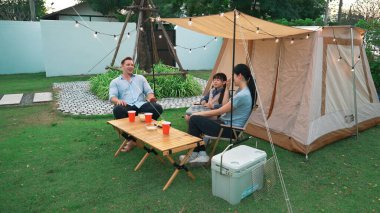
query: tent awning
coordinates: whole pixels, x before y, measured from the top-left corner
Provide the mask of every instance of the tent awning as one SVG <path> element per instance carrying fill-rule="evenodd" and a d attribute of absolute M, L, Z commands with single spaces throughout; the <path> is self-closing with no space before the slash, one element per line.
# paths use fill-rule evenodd
<path fill-rule="evenodd" d="M 238 12 L 239 14 L 236 20 L 236 39 L 245 39 L 250 40 L 265 39 L 269 39 L 285 37 L 312 32 L 311 30 L 295 28 L 281 25 L 250 16 L 244 13 Z M 233 18 L 234 12 L 233 11 L 222 14 L 198 17 L 176 18 L 163 18 L 162 20 L 175 25 L 207 35 L 233 39 L 234 16 Z M 189 21 L 191 18 L 191 25 L 189 25 Z"/>

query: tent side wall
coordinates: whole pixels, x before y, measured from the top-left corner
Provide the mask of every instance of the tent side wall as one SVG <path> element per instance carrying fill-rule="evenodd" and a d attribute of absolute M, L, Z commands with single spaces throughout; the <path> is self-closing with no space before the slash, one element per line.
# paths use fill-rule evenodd
<path fill-rule="evenodd" d="M 250 65 L 246 60 L 246 53 L 248 49 L 264 111 L 264 117 L 260 107 L 251 114 L 246 130 L 247 133 L 268 141 L 268 137 L 263 117 L 267 118 L 274 143 L 291 151 L 307 154 L 340 139 L 351 136 L 355 133 L 356 126 L 352 117 L 354 113 L 351 63 L 350 27 L 333 28 L 327 27 L 310 34 L 310 39 L 296 39 L 293 45 L 289 44 L 290 38 L 282 38 L 280 44 L 276 44 L 273 39 L 264 40 L 244 41 L 238 40 L 236 44 L 236 64 L 243 63 Z M 361 45 L 360 30 L 355 29 L 355 68 L 358 99 L 358 129 L 362 131 L 380 123 L 380 106 L 375 87 L 371 75 L 364 49 Z M 232 39 L 226 39 L 212 73 L 224 72 L 227 76 L 231 76 L 232 62 Z M 342 60 L 338 60 L 340 55 L 342 56 Z M 361 60 L 357 60 L 359 55 Z"/>

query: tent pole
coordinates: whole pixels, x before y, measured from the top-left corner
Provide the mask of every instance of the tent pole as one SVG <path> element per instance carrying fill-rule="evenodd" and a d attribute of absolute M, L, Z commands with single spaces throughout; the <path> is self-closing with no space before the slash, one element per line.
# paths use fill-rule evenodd
<path fill-rule="evenodd" d="M 232 144 L 233 130 L 232 131 L 233 107 L 234 83 L 234 72 L 233 72 L 235 64 L 235 51 L 236 33 L 236 16 L 237 11 L 235 8 L 234 13 L 234 20 L 233 37 L 233 47 L 232 64 L 232 73 L 231 82 L 232 86 L 231 91 L 230 97 L 231 95 L 231 105 L 230 122 L 230 129 L 231 133 L 230 140 L 230 144 Z"/>
<path fill-rule="evenodd" d="M 353 32 L 353 28 L 352 25 L 350 29 L 351 35 L 351 60 L 352 68 L 351 66 L 353 86 L 354 102 L 355 117 L 356 135 L 356 140 L 358 140 L 359 131 L 358 130 L 358 118 L 357 105 L 357 101 L 356 84 L 356 77 L 355 70 L 354 53 L 354 39 Z"/>

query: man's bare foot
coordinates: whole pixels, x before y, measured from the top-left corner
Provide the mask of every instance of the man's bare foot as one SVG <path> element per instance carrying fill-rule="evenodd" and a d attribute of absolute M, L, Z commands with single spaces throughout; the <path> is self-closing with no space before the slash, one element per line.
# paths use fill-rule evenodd
<path fill-rule="evenodd" d="M 128 152 L 132 150 L 133 150 L 136 145 L 136 142 L 131 140 L 119 151 L 124 152 Z"/>

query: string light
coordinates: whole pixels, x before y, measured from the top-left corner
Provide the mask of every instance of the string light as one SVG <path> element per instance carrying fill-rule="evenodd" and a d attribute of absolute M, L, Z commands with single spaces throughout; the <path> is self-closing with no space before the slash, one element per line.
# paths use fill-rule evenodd
<path fill-rule="evenodd" d="M 189 53 L 191 54 L 192 50 L 193 49 L 189 49 Z"/>
<path fill-rule="evenodd" d="M 220 12 L 220 17 L 223 17 L 224 15 L 223 11 L 221 14 Z"/>
<path fill-rule="evenodd" d="M 351 70 L 353 73 L 355 71 L 353 66 Z"/>
<path fill-rule="evenodd" d="M 336 42 L 336 38 L 334 36 L 333 41 L 334 42 Z"/>
<path fill-rule="evenodd" d="M 359 60 L 361 60 L 361 56 L 359 54 L 358 59 Z"/>
<path fill-rule="evenodd" d="M 162 37 L 162 35 L 159 35 L 159 39 L 163 38 Z"/>
<path fill-rule="evenodd" d="M 121 11 L 120 9 L 120 13 L 123 15 L 126 15 L 127 14 L 127 10 L 123 9 Z"/>
<path fill-rule="evenodd" d="M 94 38 L 98 38 L 97 37 L 98 32 L 96 32 L 93 34 Z"/>
<path fill-rule="evenodd" d="M 308 33 L 306 36 L 306 39 L 309 39 L 310 35 Z"/>
<path fill-rule="evenodd" d="M 214 41 L 216 42 L 217 41 L 217 37 L 214 37 Z"/>
<path fill-rule="evenodd" d="M 192 18 L 189 18 L 188 25 L 191 26 L 192 24 Z"/>
<path fill-rule="evenodd" d="M 128 31 L 127 36 L 127 38 L 130 38 L 130 33 Z"/>
<path fill-rule="evenodd" d="M 257 34 L 261 33 L 260 32 L 259 26 L 258 28 L 257 26 L 256 33 Z"/>
<path fill-rule="evenodd" d="M 294 38 L 292 38 L 290 44 L 294 44 Z"/>
<path fill-rule="evenodd" d="M 207 49 L 205 45 L 203 48 L 205 51 Z"/>
<path fill-rule="evenodd" d="M 276 37 L 275 42 L 278 43 L 279 42 L 279 38 Z"/>
<path fill-rule="evenodd" d="M 141 30 L 139 31 L 144 31 L 144 29 L 141 25 L 139 29 Z"/>
<path fill-rule="evenodd" d="M 78 21 L 74 21 L 77 23 L 75 23 L 75 27 L 77 27 L 78 29 L 79 25 Z"/>
<path fill-rule="evenodd" d="M 114 39 L 117 40 L 119 38 L 115 35 L 114 34 Z"/>
<path fill-rule="evenodd" d="M 339 63 L 342 59 L 341 55 L 338 59 L 338 61 Z"/>
<path fill-rule="evenodd" d="M 236 15 L 236 18 L 239 19 L 240 17 L 240 13 L 239 11 Z"/>

